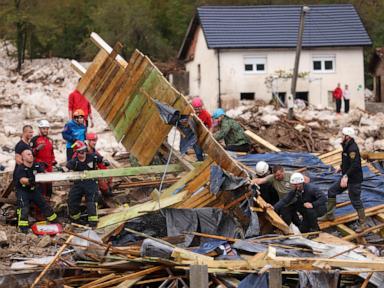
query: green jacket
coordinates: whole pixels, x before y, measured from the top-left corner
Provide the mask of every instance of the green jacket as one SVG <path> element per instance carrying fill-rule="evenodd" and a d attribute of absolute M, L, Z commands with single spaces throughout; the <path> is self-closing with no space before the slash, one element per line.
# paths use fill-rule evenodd
<path fill-rule="evenodd" d="M 224 139 L 224 141 L 227 146 L 230 145 L 242 145 L 248 143 L 249 143 L 247 138 L 242 127 L 236 121 L 231 118 L 224 116 L 224 117 L 220 124 L 220 131 L 216 132 L 214 136 L 214 138 L 218 141 Z"/>

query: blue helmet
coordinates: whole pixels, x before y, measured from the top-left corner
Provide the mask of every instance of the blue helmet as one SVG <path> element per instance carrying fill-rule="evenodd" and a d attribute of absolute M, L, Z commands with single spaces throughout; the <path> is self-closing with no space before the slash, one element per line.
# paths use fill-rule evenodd
<path fill-rule="evenodd" d="M 215 110 L 212 116 L 213 119 L 216 119 L 223 115 L 225 115 L 225 111 L 221 108 L 219 108 Z"/>

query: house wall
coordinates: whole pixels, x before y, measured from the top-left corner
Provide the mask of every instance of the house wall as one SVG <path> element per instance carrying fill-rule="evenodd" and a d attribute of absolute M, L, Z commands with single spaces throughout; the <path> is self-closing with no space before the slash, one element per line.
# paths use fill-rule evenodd
<path fill-rule="evenodd" d="M 201 27 L 197 29 L 198 36 L 195 39 L 195 50 L 191 52 L 193 60 L 186 63 L 186 69 L 189 73 L 189 96 L 199 96 L 204 100 L 204 104 L 211 112 L 217 107 L 218 99 L 218 81 L 217 56 L 216 51 L 208 48 Z M 200 64 L 200 74 L 198 70 Z"/>
<path fill-rule="evenodd" d="M 334 107 L 330 93 L 340 81 L 342 88 L 347 83 L 351 92 L 351 106 L 364 109 L 364 68 L 363 49 L 359 47 L 347 48 L 307 49 L 302 51 L 300 61 L 299 72 L 310 72 L 305 79 L 299 78 L 297 82 L 297 92 L 308 92 L 309 103 L 318 107 Z M 228 109 L 240 105 L 240 93 L 255 93 L 255 98 L 267 101 L 272 100 L 272 89 L 267 87 L 265 81 L 268 76 L 274 75 L 276 71 L 281 70 L 292 72 L 294 63 L 295 49 L 236 49 L 226 50 L 220 50 L 221 80 L 221 96 L 224 108 Z M 201 95 L 208 110 L 213 111 L 217 106 L 218 93 L 217 66 L 217 55 L 215 51 L 207 48 L 206 42 L 201 29 L 199 28 L 194 59 L 185 65 L 190 74 L 190 95 Z M 312 57 L 333 56 L 335 60 L 334 65 L 334 72 L 316 72 L 312 70 Z M 261 73 L 244 72 L 244 57 L 266 57 L 266 71 Z M 278 92 L 285 92 L 288 96 L 292 79 L 278 79 L 273 82 L 274 90 Z M 197 64 L 201 64 L 201 80 L 200 87 L 197 83 Z"/>

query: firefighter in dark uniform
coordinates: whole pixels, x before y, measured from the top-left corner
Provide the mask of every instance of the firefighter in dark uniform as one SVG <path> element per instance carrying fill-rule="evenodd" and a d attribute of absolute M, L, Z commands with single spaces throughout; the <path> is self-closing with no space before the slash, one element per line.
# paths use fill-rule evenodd
<path fill-rule="evenodd" d="M 310 232 L 319 230 L 319 227 L 317 223 L 317 218 L 325 214 L 326 212 L 326 208 L 327 198 L 323 193 L 314 186 L 305 182 L 304 176 L 300 173 L 293 173 L 290 179 L 290 183 L 293 189 L 282 199 L 274 205 L 274 209 L 280 214 L 282 218 L 288 225 L 292 222 L 299 228 L 302 233 Z M 302 220 L 298 217 L 297 213 L 301 213 Z"/>
<path fill-rule="evenodd" d="M 87 208 L 89 226 L 96 227 L 98 222 L 97 207 L 98 186 L 97 179 L 86 179 L 84 180 L 75 180 L 73 185 L 69 193 L 68 205 L 70 218 L 75 222 L 80 222 L 81 211 L 80 206 L 83 196 L 85 196 Z M 97 169 L 97 164 L 102 163 L 104 158 L 98 154 L 93 153 L 91 154 L 87 154 L 87 147 L 83 141 L 76 141 L 74 144 L 74 151 L 76 152 L 76 156 L 72 159 L 68 161 L 66 166 L 68 170 L 77 171 L 93 170 Z"/>
<path fill-rule="evenodd" d="M 44 168 L 38 163 L 35 164 L 32 151 L 28 149 L 21 153 L 23 163 L 16 167 L 13 180 L 14 180 L 18 206 L 17 215 L 18 213 L 18 225 L 21 232 L 27 233 L 29 228 L 28 216 L 29 216 L 31 202 L 34 203 L 42 212 L 48 221 L 52 221 L 56 220 L 57 216 L 52 209 L 47 203 L 41 193 L 40 186 L 35 181 L 35 175 L 38 173 L 44 173 Z"/>
<path fill-rule="evenodd" d="M 363 180 L 363 176 L 360 153 L 357 145 L 354 140 L 355 132 L 352 127 L 344 127 L 342 130 L 343 138 L 342 145 L 343 149 L 342 154 L 342 162 L 341 167 L 336 170 L 337 173 L 341 170 L 342 174 L 341 178 L 329 188 L 328 193 L 327 213 L 319 219 L 321 221 L 334 220 L 334 214 L 336 207 L 336 196 L 348 189 L 349 197 L 354 208 L 357 212 L 359 220 L 359 226 L 356 232 L 361 232 L 366 228 L 365 217 L 365 212 L 361 198 L 361 184 Z"/>

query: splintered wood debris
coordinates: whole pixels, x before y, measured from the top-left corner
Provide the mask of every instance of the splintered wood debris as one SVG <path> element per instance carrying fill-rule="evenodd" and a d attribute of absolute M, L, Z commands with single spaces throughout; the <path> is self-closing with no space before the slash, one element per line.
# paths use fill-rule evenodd
<path fill-rule="evenodd" d="M 66 225 L 63 235 L 54 237 L 48 242 L 31 235 L 33 241 L 18 241 L 16 236 L 7 234 L 0 243 L 9 247 L 0 252 L 1 258 L 12 264 L 13 272 L 2 265 L 3 277 L 17 282 L 12 275 L 33 275 L 26 282 L 33 287 L 177 287 L 198 287 L 195 281 L 190 281 L 190 275 L 197 275 L 213 287 L 237 287 L 248 274 L 270 275 L 274 280 L 285 279 L 289 282 L 295 279 L 293 287 L 299 282 L 298 274 L 311 271 L 331 273 L 338 269 L 342 281 L 375 285 L 380 288 L 384 283 L 384 258 L 373 254 L 366 240 L 366 235 L 380 235 L 384 230 L 384 204 L 366 209 L 367 216 L 376 221 L 367 231 L 357 234 L 348 225 L 357 218 L 356 213 L 344 215 L 331 222 L 320 223 L 321 230 L 337 228 L 343 239 L 321 231 L 291 236 L 291 230 L 273 209 L 269 209 L 263 198 L 255 194 L 246 187 L 240 196 L 225 192 L 217 195 L 210 192 L 211 165 L 217 165 L 232 175 L 248 178 L 254 171 L 233 159 L 212 136 L 196 116 L 186 98 L 172 87 L 149 58 L 136 50 L 128 61 L 118 55 L 121 45 L 112 48 L 93 32 L 91 37 L 100 50 L 87 70 L 74 60 L 73 65 L 82 78 L 77 87 L 91 102 L 130 154 L 135 157 L 143 167 L 124 167 L 127 155 L 113 159 L 114 169 L 82 172 L 38 174 L 36 178 L 38 182 L 53 182 L 56 188 L 68 187 L 68 180 L 86 179 L 98 177 L 113 177 L 119 196 L 130 195 L 135 188 L 145 200 L 141 203 L 108 201 L 109 208 L 100 209 L 100 219 L 97 229 L 92 231 L 82 225 Z M 177 236 L 155 235 L 151 229 L 160 227 L 143 227 L 142 231 L 150 230 L 151 235 L 131 229 L 127 225 L 139 225 L 145 215 L 162 222 L 164 208 L 189 209 L 209 207 L 220 209 L 238 220 L 244 226 L 248 216 L 242 214 L 238 206 L 245 201 L 252 203 L 254 209 L 271 224 L 276 235 L 254 237 L 249 239 L 240 239 L 196 231 L 184 231 Z M 168 155 L 170 147 L 164 144 L 171 127 L 163 123 L 152 99 L 161 101 L 185 114 L 192 115 L 197 126 L 198 142 L 208 156 L 202 163 L 191 164 L 177 154 L 167 169 L 166 187 L 160 192 L 155 189 L 162 182 L 160 176 L 165 170 L 165 165 L 150 165 L 157 153 Z M 270 151 L 279 152 L 278 148 L 251 131 L 246 131 L 249 138 Z M 324 163 L 335 166 L 340 164 L 340 151 L 336 150 L 319 156 Z M 221 243 L 215 249 L 195 251 L 196 246 L 212 239 Z M 2 181 L 1 197 L 7 199 L 12 189 L 11 181 Z M 39 240 L 50 253 L 25 255 L 25 250 L 37 250 Z M 193 236 L 192 248 L 182 245 Z M 363 162 L 374 172 L 378 173 L 369 162 Z M 61 194 L 58 201 L 65 202 L 65 194 Z M 351 204 L 346 202 L 337 205 L 341 207 Z M 24 245 L 24 250 L 14 244 Z M 4 175 L 5 179 L 10 179 L 10 175 Z M 367 159 L 378 155 L 368 155 Z"/>

